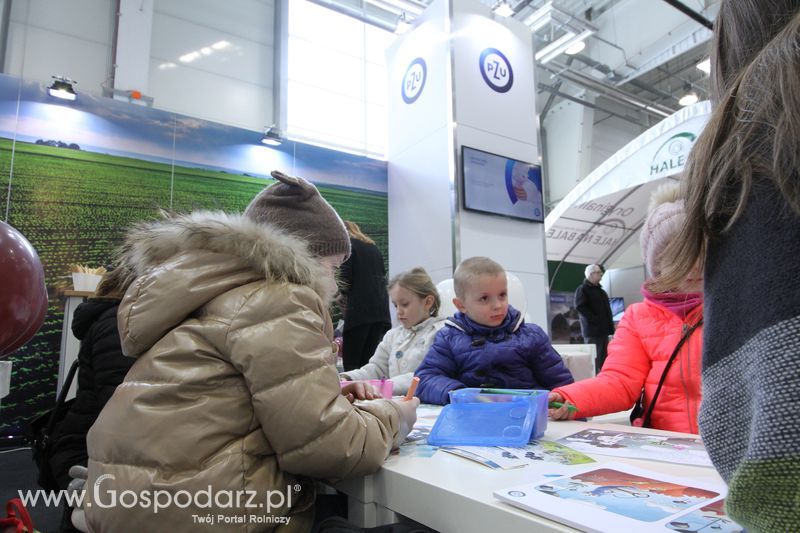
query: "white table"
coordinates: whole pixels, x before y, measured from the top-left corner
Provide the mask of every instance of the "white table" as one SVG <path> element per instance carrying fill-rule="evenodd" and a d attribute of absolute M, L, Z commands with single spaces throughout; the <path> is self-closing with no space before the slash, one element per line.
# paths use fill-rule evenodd
<path fill-rule="evenodd" d="M 391 456 L 376 474 L 362 478 L 340 482 L 334 486 L 349 496 L 349 521 L 366 528 L 396 520 L 395 512 L 444 533 L 457 532 L 490 532 L 505 533 L 539 531 L 576 531 L 570 527 L 516 508 L 496 500 L 493 491 L 538 480 L 548 470 L 547 463 L 508 470 L 493 470 L 477 463 L 438 450 L 432 457 Z M 722 482 L 714 468 L 708 468 L 596 455 L 590 455 L 599 462 L 623 462 L 656 472 L 703 481 Z M 683 436 L 688 434 L 659 431 L 634 427 L 586 422 L 565 421 L 557 422 L 549 421 L 545 440 L 555 440 L 583 429 L 595 427 L 613 430 Z"/>

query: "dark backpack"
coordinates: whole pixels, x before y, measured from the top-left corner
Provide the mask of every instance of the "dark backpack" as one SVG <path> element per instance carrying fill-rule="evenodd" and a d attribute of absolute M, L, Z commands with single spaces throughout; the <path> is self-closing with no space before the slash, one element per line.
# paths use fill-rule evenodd
<path fill-rule="evenodd" d="M 28 437 L 31 443 L 33 459 L 37 466 L 38 472 L 37 484 L 45 490 L 55 491 L 60 489 L 50 464 L 50 460 L 54 449 L 54 429 L 59 422 L 63 420 L 74 402 L 74 398 L 66 402 L 66 398 L 79 365 L 79 361 L 75 360 L 70 368 L 54 407 L 35 418 L 28 423 Z"/>

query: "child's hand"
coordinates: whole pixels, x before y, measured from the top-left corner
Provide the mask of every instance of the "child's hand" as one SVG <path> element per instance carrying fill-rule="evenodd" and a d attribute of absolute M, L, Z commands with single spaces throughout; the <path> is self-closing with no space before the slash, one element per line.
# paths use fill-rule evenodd
<path fill-rule="evenodd" d="M 574 419 L 576 415 L 575 410 L 568 410 L 567 403 L 561 394 L 554 392 L 550 392 L 548 396 L 548 403 L 553 402 L 559 402 L 565 404 L 561 407 L 556 409 L 548 409 L 548 415 L 553 420 L 565 420 Z"/>
<path fill-rule="evenodd" d="M 417 416 L 416 412 L 420 402 L 418 397 L 413 397 L 409 400 L 392 400 L 400 415 L 400 421 L 398 433 L 393 444 L 393 449 L 398 448 L 404 441 L 416 422 Z"/>
<path fill-rule="evenodd" d="M 352 404 L 356 399 L 361 400 L 370 400 L 383 397 L 368 383 L 355 381 L 341 386 L 341 392 Z"/>

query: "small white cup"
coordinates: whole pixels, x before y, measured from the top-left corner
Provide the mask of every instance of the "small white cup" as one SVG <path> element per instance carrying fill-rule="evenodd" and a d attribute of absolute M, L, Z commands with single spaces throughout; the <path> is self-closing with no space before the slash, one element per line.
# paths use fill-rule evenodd
<path fill-rule="evenodd" d="M 101 279 L 101 276 L 96 274 L 78 273 L 72 273 L 73 285 L 75 291 L 79 291 L 94 292 Z"/>

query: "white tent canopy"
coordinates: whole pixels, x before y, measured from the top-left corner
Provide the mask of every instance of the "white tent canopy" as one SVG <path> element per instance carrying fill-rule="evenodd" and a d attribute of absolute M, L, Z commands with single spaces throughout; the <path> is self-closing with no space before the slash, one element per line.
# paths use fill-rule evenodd
<path fill-rule="evenodd" d="M 616 268 L 641 265 L 642 261 L 638 253 L 624 253 L 634 243 L 639 250 L 638 235 L 646 215 L 650 196 L 653 190 L 666 181 L 678 179 L 690 150 L 709 118 L 711 111 L 709 102 L 701 102 L 682 109 L 657 124 L 629 143 L 593 171 L 572 190 L 547 216 L 545 221 L 547 260 L 585 264 L 597 263 Z"/>

